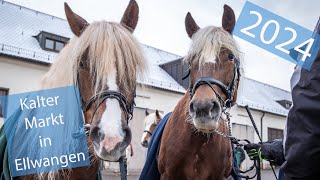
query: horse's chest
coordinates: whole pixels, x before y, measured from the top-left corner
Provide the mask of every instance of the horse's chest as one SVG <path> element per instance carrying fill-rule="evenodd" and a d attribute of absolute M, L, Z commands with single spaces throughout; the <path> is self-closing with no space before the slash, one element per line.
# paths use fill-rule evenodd
<path fill-rule="evenodd" d="M 226 168 L 227 157 L 225 153 L 219 154 L 221 155 L 207 154 L 197 154 L 197 153 L 193 155 L 193 157 L 188 160 L 189 162 L 185 170 L 185 173 L 189 174 L 191 176 L 198 177 L 200 177 L 195 179 L 219 179 L 221 178 L 218 178 L 223 176 Z"/>

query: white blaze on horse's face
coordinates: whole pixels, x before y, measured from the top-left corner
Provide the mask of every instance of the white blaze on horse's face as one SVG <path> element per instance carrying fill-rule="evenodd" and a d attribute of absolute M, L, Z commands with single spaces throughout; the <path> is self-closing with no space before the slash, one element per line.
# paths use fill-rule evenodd
<path fill-rule="evenodd" d="M 151 134 L 149 133 L 153 133 L 149 130 L 151 130 L 151 126 L 155 123 L 157 119 L 155 113 L 152 113 L 150 114 L 144 118 L 144 131 L 142 136 L 141 141 L 142 146 L 148 146 L 149 140 L 150 142 Z"/>
<path fill-rule="evenodd" d="M 150 141 L 151 137 L 154 132 L 155 128 L 161 119 L 163 118 L 163 114 L 162 114 L 158 112 L 159 117 L 155 114 L 157 113 L 152 113 L 148 115 L 144 118 L 144 130 L 143 135 L 142 133 L 141 144 L 142 146 L 147 148 Z"/>
<path fill-rule="evenodd" d="M 94 146 L 95 152 L 100 158 L 105 159 L 106 159 L 106 154 L 111 154 L 111 151 L 114 151 L 118 145 L 122 143 L 124 141 L 126 134 L 123 130 L 122 125 L 122 120 L 121 114 L 122 116 L 122 110 L 118 100 L 113 98 L 107 98 L 105 101 L 106 108 L 101 117 L 100 121 L 98 125 L 99 129 L 99 133 L 98 134 L 100 135 L 99 139 L 101 140 L 99 144 L 94 142 Z M 117 73 L 114 69 L 114 71 L 110 72 L 107 81 L 108 90 L 115 91 L 119 91 L 116 79 L 117 75 Z M 113 158 L 108 156 L 108 159 Z M 115 156 L 115 161 L 117 160 Z"/>

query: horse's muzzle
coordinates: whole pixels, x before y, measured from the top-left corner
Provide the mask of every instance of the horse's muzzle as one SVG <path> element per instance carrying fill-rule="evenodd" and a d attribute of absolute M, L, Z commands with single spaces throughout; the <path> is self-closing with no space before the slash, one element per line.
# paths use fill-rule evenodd
<path fill-rule="evenodd" d="M 220 115 L 221 109 L 219 102 L 216 100 L 206 100 L 206 101 L 194 99 L 190 102 L 189 109 L 190 116 L 194 118 L 198 118 L 204 120 L 212 120 L 219 119 L 218 116 Z"/>
<path fill-rule="evenodd" d="M 124 131 L 124 135 L 123 139 L 120 139 L 116 137 L 105 137 L 105 135 L 97 133 L 93 128 L 93 130 L 90 134 L 94 149 L 94 152 L 97 157 L 102 160 L 115 162 L 119 160 L 121 156 L 123 156 L 127 147 L 131 142 L 132 135 L 129 127 L 127 127 L 122 131 Z"/>

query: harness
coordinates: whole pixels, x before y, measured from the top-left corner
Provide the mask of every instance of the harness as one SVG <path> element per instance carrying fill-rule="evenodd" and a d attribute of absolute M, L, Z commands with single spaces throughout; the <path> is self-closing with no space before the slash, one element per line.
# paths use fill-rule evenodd
<path fill-rule="evenodd" d="M 96 103 L 92 117 L 93 118 L 99 107 L 106 99 L 115 99 L 119 102 L 120 106 L 124 112 L 126 117 L 126 123 L 128 124 L 130 120 L 131 120 L 133 116 L 133 112 L 135 104 L 134 99 L 130 104 L 127 99 L 121 92 L 117 91 L 109 90 L 105 90 L 99 93 L 94 95 L 90 98 L 89 98 L 88 102 L 85 102 L 81 95 L 81 91 L 80 89 L 81 85 L 79 79 L 79 70 L 77 73 L 77 81 L 76 79 L 79 89 L 80 99 L 82 103 L 83 110 L 83 114 L 90 110 L 94 103 Z M 120 157 L 119 161 L 121 177 L 121 180 L 126 180 L 127 178 L 127 170 L 123 157 Z M 84 123 L 85 133 L 88 138 L 90 132 L 91 126 L 91 124 L 87 123 L 86 122 L 84 117 Z M 136 93 L 134 90 L 133 96 L 134 98 L 136 97 Z"/>
<path fill-rule="evenodd" d="M 194 84 L 192 84 L 191 79 L 190 77 L 189 80 L 189 90 L 190 98 L 191 100 L 193 96 L 198 88 L 202 85 L 208 85 L 213 91 L 218 98 L 222 105 L 222 111 L 226 116 L 227 121 L 229 130 L 229 134 L 224 133 L 216 129 L 212 132 L 214 132 L 227 138 L 231 137 L 230 113 L 228 111 L 232 106 L 235 102 L 233 101 L 236 85 L 240 80 L 240 63 L 239 59 L 232 56 L 232 60 L 234 61 L 234 72 L 232 81 L 227 85 L 226 85 L 219 80 L 211 77 L 202 77 L 196 80 Z M 223 100 L 223 99 L 219 92 L 212 86 L 215 85 L 219 87 L 225 95 L 227 99 Z M 190 76 L 191 72 L 191 66 L 189 63 L 188 72 L 182 79 L 183 80 Z"/>
<path fill-rule="evenodd" d="M 123 110 L 125 112 L 127 123 L 128 124 L 130 120 L 131 120 L 133 116 L 133 112 L 135 104 L 135 102 L 129 103 L 127 99 L 121 92 L 117 91 L 109 90 L 105 90 L 99 93 L 94 95 L 90 98 L 89 98 L 88 102 L 85 102 L 81 95 L 81 91 L 80 89 L 81 85 L 79 79 L 79 70 L 77 73 L 77 81 L 76 79 L 79 89 L 80 99 L 82 103 L 83 109 L 83 113 L 85 113 L 90 110 L 93 104 L 97 102 L 97 104 L 95 107 L 92 117 L 93 118 L 95 114 L 102 102 L 109 98 L 110 99 L 115 99 L 119 101 L 120 106 Z M 86 135 L 89 136 L 88 132 L 90 131 L 91 125 L 91 124 L 85 122 L 85 118 L 84 121 L 84 126 L 86 129 Z M 136 92 L 134 92 L 134 99 L 136 96 Z"/>
<path fill-rule="evenodd" d="M 219 80 L 211 77 L 202 77 L 196 80 L 194 84 L 193 86 L 191 82 L 191 77 L 189 83 L 189 87 L 190 99 L 192 99 L 192 98 L 195 93 L 196 89 L 200 87 L 202 85 L 208 85 L 214 92 L 219 99 L 219 100 L 223 102 L 223 107 L 225 108 L 229 108 L 234 104 L 233 99 L 236 85 L 240 80 L 240 64 L 239 59 L 234 58 L 235 65 L 234 66 L 234 75 L 232 81 L 227 85 L 226 85 Z M 223 100 L 223 98 L 213 86 L 213 85 L 217 85 L 223 92 L 226 96 L 226 100 Z M 187 78 L 191 73 L 191 67 L 189 64 L 188 73 L 184 78 L 183 76 L 183 80 Z"/>
<path fill-rule="evenodd" d="M 226 120 L 228 124 L 229 131 L 228 134 L 220 131 L 219 132 L 216 128 L 213 132 L 221 136 L 230 140 L 233 148 L 235 144 L 238 147 L 244 146 L 239 142 L 243 141 L 249 144 L 250 142 L 247 140 L 241 140 L 236 138 L 232 136 L 231 129 L 230 118 L 230 114 L 228 111 L 232 106 L 235 102 L 233 101 L 236 85 L 240 80 L 240 62 L 238 58 L 233 58 L 235 63 L 234 68 L 234 75 L 232 80 L 227 86 L 219 80 L 211 77 L 202 77 L 196 80 L 193 86 L 190 77 L 189 84 L 189 88 L 190 100 L 192 98 L 198 88 L 202 85 L 208 85 L 213 91 L 219 100 L 222 107 L 222 111 L 226 116 Z M 237 167 L 235 163 L 233 163 L 232 170 L 235 175 L 241 178 L 250 179 L 257 177 L 258 180 L 262 179 L 261 178 L 260 163 L 260 158 L 254 159 L 254 163 L 248 170 L 242 171 Z M 251 121 L 258 136 L 261 140 L 258 130 L 254 122 L 251 114 L 248 107 L 246 106 L 247 113 L 248 113 Z M 255 174 L 250 177 L 241 174 L 254 170 L 252 169 L 256 169 Z M 214 85 L 218 86 L 222 91 L 226 97 L 225 101 L 219 92 L 215 89 Z M 186 79 L 191 73 L 191 64 L 188 68 L 188 73 L 184 76 L 182 80 Z"/>

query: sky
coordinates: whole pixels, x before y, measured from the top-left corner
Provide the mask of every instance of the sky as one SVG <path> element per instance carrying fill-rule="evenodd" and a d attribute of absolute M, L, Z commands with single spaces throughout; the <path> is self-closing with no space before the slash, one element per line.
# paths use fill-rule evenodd
<path fill-rule="evenodd" d="M 237 18 L 240 14 L 246 0 L 137 0 L 140 11 L 138 24 L 134 34 L 141 43 L 182 56 L 186 55 L 190 46 L 191 41 L 185 30 L 184 21 L 187 12 L 190 12 L 197 23 L 200 27 L 204 27 L 212 25 L 217 26 L 221 26 L 221 21 L 223 10 L 223 5 L 227 4 L 232 7 Z M 65 19 L 63 2 L 67 2 L 74 11 L 89 22 L 100 20 L 114 21 L 119 22 L 127 5 L 130 0 L 31 0 L 5 0 L 29 8 Z M 290 90 L 290 79 L 295 65 L 262 49 L 239 38 L 235 37 L 243 54 L 245 76 L 286 90 Z M 320 13 L 317 13 L 320 4 L 320 0 L 250 0 L 251 2 L 306 28 L 312 31 L 317 23 Z"/>

